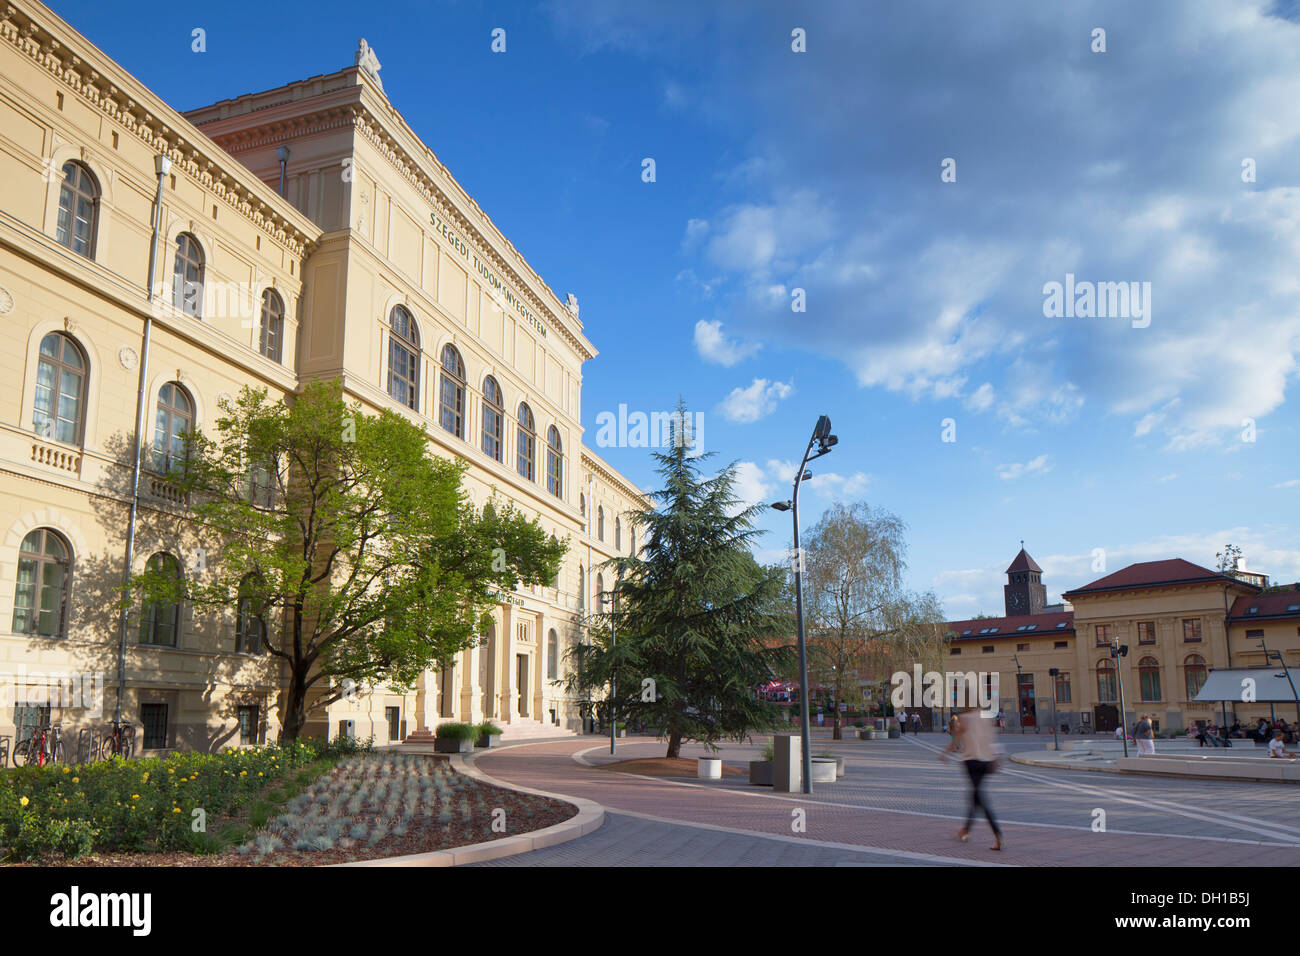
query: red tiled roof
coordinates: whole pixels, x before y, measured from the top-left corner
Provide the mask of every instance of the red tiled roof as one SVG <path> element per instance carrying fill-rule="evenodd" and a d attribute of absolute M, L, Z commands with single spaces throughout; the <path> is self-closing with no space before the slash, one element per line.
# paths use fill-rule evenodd
<path fill-rule="evenodd" d="M 1117 590 L 1183 583 L 1220 580 L 1234 580 L 1219 572 L 1210 570 L 1180 558 L 1156 561 L 1135 563 L 1074 590 L 1063 592 L 1063 597 L 1097 591 Z"/>
<path fill-rule="evenodd" d="M 960 621 L 945 622 L 945 632 L 953 635 L 953 640 L 991 639 L 1012 636 L 1017 637 L 1036 636 L 1074 632 L 1072 611 L 994 618 L 983 618 Z M 980 634 L 980 631 L 993 627 L 998 628 L 997 632 Z M 1033 626 L 1032 631 L 1017 628 Z M 1057 628 L 1062 622 L 1066 626 Z M 972 632 L 964 636 L 966 630 Z"/>
<path fill-rule="evenodd" d="M 1300 618 L 1300 583 L 1285 591 L 1238 597 L 1234 602 L 1229 613 L 1229 621 L 1247 621 L 1254 619 L 1273 617 Z M 1255 614 L 1250 613 L 1250 608 L 1256 608 Z"/>
<path fill-rule="evenodd" d="M 1030 557 L 1026 551 L 1022 548 L 1005 573 L 1009 573 L 1025 571 L 1042 572 L 1041 567 Z"/>

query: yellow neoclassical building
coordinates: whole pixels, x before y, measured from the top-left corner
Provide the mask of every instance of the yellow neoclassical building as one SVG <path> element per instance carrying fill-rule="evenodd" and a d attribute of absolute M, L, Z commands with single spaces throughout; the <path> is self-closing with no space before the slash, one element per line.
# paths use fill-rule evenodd
<path fill-rule="evenodd" d="M 626 515 L 647 505 L 642 492 L 584 445 L 580 411 L 583 367 L 597 353 L 584 334 L 575 296 L 559 299 L 408 125 L 382 89 L 378 57 L 363 41 L 345 70 L 178 114 L 42 4 L 21 0 L 0 9 L 0 315 L 6 335 L 0 390 L 0 720 L 0 738 L 47 718 L 69 730 L 111 722 L 119 706 L 143 751 L 263 742 L 278 735 L 279 666 L 251 650 L 240 614 L 197 615 L 185 605 L 122 618 L 111 610 L 129 549 L 136 571 L 153 562 L 197 574 L 209 558 L 189 540 L 184 503 L 164 477 L 187 429 L 212 429 L 220 402 L 248 384 L 287 397 L 309 379 L 339 379 L 349 402 L 397 410 L 428 431 L 432 452 L 468 461 L 467 490 L 478 504 L 498 493 L 571 545 L 556 585 L 502 596 L 485 642 L 405 695 L 381 689 L 330 706 L 308 732 L 350 732 L 385 744 L 448 720 L 497 719 L 513 736 L 579 729 L 579 704 L 563 691 L 564 652 L 578 637 L 581 616 L 605 585 L 599 565 L 636 547 Z M 139 485 L 134 484 L 137 415 L 140 421 Z"/>
<path fill-rule="evenodd" d="M 1121 697 L 1127 727 L 1141 714 L 1151 714 L 1159 731 L 1182 731 L 1194 723 L 1252 724 L 1260 718 L 1297 721 L 1295 701 L 1204 701 L 1197 699 L 1212 670 L 1267 667 L 1264 650 L 1279 654 L 1300 684 L 1300 583 L 1270 586 L 1266 575 L 1212 570 L 1179 558 L 1135 563 L 1061 594 L 1071 604 L 1047 606 L 1041 567 L 1022 549 L 1007 569 L 1006 616 L 947 622 L 948 670 L 998 675 L 999 703 L 1012 731 L 1051 732 L 1054 721 L 1068 732 L 1085 730 L 1111 733 L 1119 722 Z M 1128 648 L 1126 655 L 1112 654 L 1112 646 Z"/>

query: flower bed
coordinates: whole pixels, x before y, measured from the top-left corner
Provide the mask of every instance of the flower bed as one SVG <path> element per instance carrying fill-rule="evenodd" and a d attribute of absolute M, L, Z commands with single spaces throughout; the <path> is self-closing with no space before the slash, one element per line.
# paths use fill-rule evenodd
<path fill-rule="evenodd" d="M 572 804 L 490 786 L 452 770 L 447 760 L 429 755 L 385 752 L 344 756 L 270 814 L 263 812 L 231 820 L 228 832 L 240 832 L 237 846 L 204 847 L 216 851 L 200 856 L 182 843 L 170 849 L 159 846 L 144 852 L 100 852 L 76 861 L 79 866 L 295 866 L 314 866 L 428 852 L 513 836 L 562 822 L 578 812 Z"/>
<path fill-rule="evenodd" d="M 263 790 L 302 772 L 321 759 L 316 746 L 302 743 L 283 748 L 271 747 L 229 750 L 219 754 L 186 752 L 128 762 L 119 758 L 80 765 L 29 766 L 0 772 L 0 862 L 82 857 L 90 852 L 211 851 L 213 824 L 248 812 Z"/>

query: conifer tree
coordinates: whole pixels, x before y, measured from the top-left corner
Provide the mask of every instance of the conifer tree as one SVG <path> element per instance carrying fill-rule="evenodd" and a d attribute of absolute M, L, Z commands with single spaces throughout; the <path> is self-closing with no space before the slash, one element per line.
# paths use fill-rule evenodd
<path fill-rule="evenodd" d="M 762 505 L 747 507 L 734 495 L 735 464 L 708 478 L 699 467 L 711 455 L 694 455 L 690 437 L 679 430 L 670 450 L 654 453 L 664 488 L 652 495 L 655 510 L 628 514 L 645 546 L 637 554 L 608 561 L 616 581 L 616 611 L 608 602 L 596 605 L 587 641 L 569 651 L 572 665 L 569 690 L 596 697 L 614 681 L 616 719 L 655 727 L 667 741 L 667 758 L 678 758 L 683 740 L 695 740 L 713 748 L 717 740 L 739 738 L 775 724 L 779 708 L 761 699 L 758 689 L 789 663 L 792 625 L 784 611 L 782 572 L 758 565 L 749 548 L 760 531 L 753 522 Z M 678 408 L 676 422 L 689 421 L 684 408 Z M 610 624 L 615 624 L 616 642 L 610 643 Z"/>

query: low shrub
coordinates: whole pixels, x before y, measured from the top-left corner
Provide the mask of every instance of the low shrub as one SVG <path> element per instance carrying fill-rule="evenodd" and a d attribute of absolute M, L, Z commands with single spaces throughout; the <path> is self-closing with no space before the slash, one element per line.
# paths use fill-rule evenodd
<path fill-rule="evenodd" d="M 96 851 L 147 851 L 180 848 L 209 853 L 207 824 L 247 811 L 266 787 L 295 774 L 316 760 L 316 749 L 307 743 L 286 746 L 233 749 L 217 754 L 178 752 L 166 756 L 127 761 L 120 758 L 73 766 L 62 765 L 28 766 L 0 772 L 0 860 L 37 860 L 47 854 L 75 858 Z"/>
<path fill-rule="evenodd" d="M 486 721 L 478 725 L 479 736 L 497 736 L 503 734 L 503 729 L 491 721 Z"/>
<path fill-rule="evenodd" d="M 445 739 L 472 740 L 478 739 L 479 733 L 477 725 L 459 722 L 450 722 L 438 725 L 435 731 L 435 737 Z"/>

